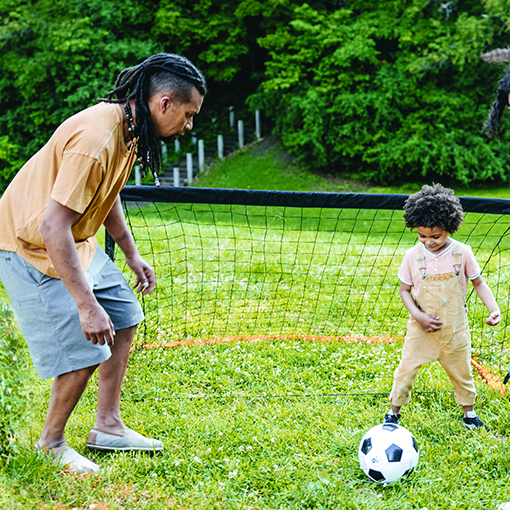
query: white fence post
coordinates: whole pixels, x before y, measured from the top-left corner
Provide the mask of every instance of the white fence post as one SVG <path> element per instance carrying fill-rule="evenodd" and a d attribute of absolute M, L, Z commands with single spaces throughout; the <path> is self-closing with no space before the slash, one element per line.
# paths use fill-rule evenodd
<path fill-rule="evenodd" d="M 161 143 L 162 161 L 164 163 L 168 162 L 167 161 L 167 147 L 166 143 L 162 141 Z"/>
<path fill-rule="evenodd" d="M 204 140 L 200 139 L 199 141 L 198 139 L 198 160 L 199 172 L 203 172 L 205 168 L 205 161 L 204 144 Z"/>
<path fill-rule="evenodd" d="M 229 109 L 229 118 L 230 128 L 233 128 L 234 126 L 235 121 L 234 106 L 230 106 Z"/>
<path fill-rule="evenodd" d="M 238 135 L 239 147 L 242 148 L 243 148 L 244 144 L 244 125 L 242 120 L 239 120 L 238 123 Z"/>
<path fill-rule="evenodd" d="M 223 159 L 223 147 L 224 149 L 223 142 L 223 137 L 221 134 L 217 136 L 218 153 L 218 157 L 221 159 Z"/>
<path fill-rule="evenodd" d="M 188 181 L 189 182 L 193 180 L 193 164 L 192 153 L 187 153 L 186 156 L 187 173 Z"/>
<path fill-rule="evenodd" d="M 261 136 L 260 117 L 260 110 L 257 109 L 255 112 L 255 132 L 257 140 L 261 140 Z"/>
<path fill-rule="evenodd" d="M 180 187 L 180 176 L 179 167 L 174 167 L 173 170 L 173 174 L 174 186 L 178 187 L 179 185 Z"/>
<path fill-rule="evenodd" d="M 141 178 L 140 167 L 139 165 L 135 165 L 135 182 L 136 186 L 140 186 L 141 184 Z"/>
<path fill-rule="evenodd" d="M 190 185 L 192 184 L 193 180 L 193 170 L 192 161 L 191 164 L 187 164 L 187 184 Z"/>
<path fill-rule="evenodd" d="M 180 150 L 180 143 L 179 139 L 176 139 L 174 140 L 175 152 L 179 152 Z"/>
<path fill-rule="evenodd" d="M 197 138 L 195 133 L 192 133 L 191 138 L 193 146 L 194 144 L 195 146 L 197 142 Z"/>

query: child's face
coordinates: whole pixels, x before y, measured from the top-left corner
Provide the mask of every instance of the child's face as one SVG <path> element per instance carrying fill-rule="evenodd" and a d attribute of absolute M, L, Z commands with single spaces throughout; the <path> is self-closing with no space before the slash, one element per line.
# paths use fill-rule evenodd
<path fill-rule="evenodd" d="M 427 227 L 418 227 L 417 229 L 418 237 L 419 241 L 423 243 L 429 252 L 436 253 L 441 251 L 446 246 L 448 242 L 449 232 L 439 227 L 433 227 L 432 229 Z"/>

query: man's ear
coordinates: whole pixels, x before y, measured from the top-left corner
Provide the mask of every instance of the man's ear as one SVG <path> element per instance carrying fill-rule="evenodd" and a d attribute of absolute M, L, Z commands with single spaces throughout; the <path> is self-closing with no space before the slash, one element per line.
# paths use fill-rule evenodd
<path fill-rule="evenodd" d="M 164 113 L 166 113 L 166 111 L 171 109 L 173 105 L 173 101 L 171 99 L 168 95 L 162 95 L 160 99 L 159 106 L 160 104 L 160 110 Z"/>

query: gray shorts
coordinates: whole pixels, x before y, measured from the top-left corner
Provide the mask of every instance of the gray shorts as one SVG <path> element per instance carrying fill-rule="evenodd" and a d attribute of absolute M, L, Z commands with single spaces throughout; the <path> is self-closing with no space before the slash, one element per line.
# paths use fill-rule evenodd
<path fill-rule="evenodd" d="M 110 347 L 106 344 L 102 345 L 94 344 L 86 339 L 81 328 L 77 307 L 71 295 L 61 280 L 50 277 L 40 272 L 16 253 L 0 250 L 0 277 L 13 307 L 19 326 L 28 345 L 34 365 L 40 377 L 44 379 L 99 364 L 111 357 Z M 143 312 L 134 294 L 121 273 L 102 249 L 98 247 L 91 264 L 85 276 L 98 301 L 108 314 L 116 331 L 139 324 L 144 318 Z"/>

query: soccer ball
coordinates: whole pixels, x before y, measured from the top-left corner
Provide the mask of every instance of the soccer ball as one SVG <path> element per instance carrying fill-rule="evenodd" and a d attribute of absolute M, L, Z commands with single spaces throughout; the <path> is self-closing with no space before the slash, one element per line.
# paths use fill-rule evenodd
<path fill-rule="evenodd" d="M 384 423 L 371 428 L 363 437 L 358 450 L 360 467 L 371 480 L 386 485 L 396 481 L 405 475 L 409 474 L 417 465 L 419 457 L 418 447 L 414 437 L 406 428 L 393 423 Z"/>

